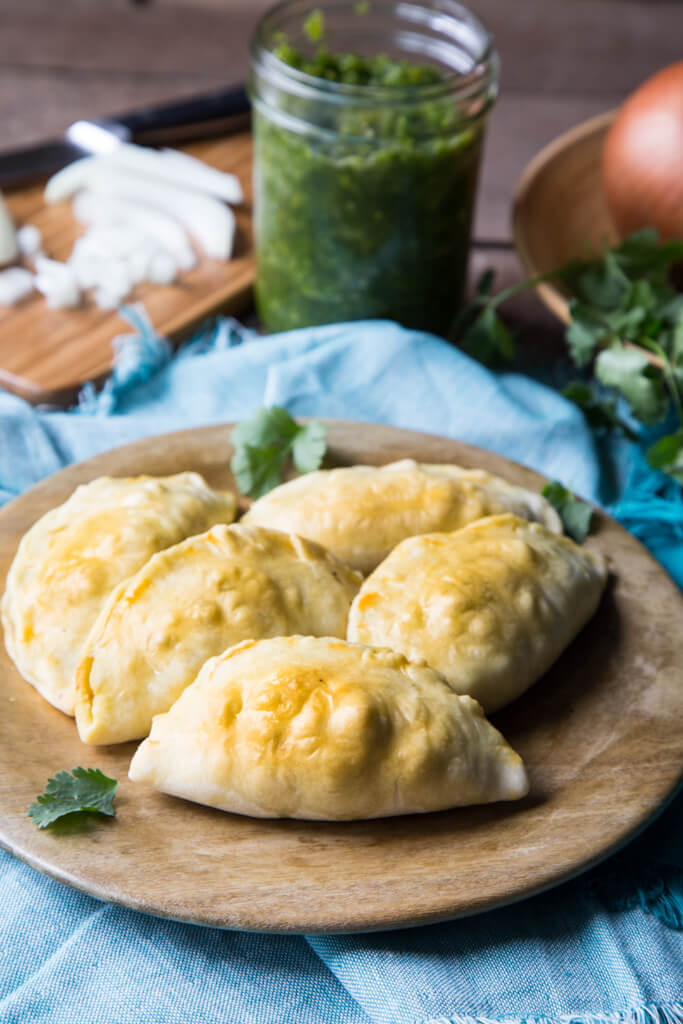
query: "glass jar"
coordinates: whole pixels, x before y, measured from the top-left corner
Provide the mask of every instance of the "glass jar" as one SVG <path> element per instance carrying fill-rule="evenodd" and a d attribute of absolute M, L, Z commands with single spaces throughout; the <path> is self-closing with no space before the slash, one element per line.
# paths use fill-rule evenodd
<path fill-rule="evenodd" d="M 255 233 L 257 257 L 256 302 L 263 324 L 271 330 L 366 318 L 391 318 L 407 326 L 447 335 L 463 296 L 471 225 L 486 117 L 497 95 L 498 59 L 487 30 L 473 14 L 454 0 L 415 2 L 324 0 L 286 0 L 264 16 L 252 37 L 250 90 L 253 108 Z M 415 85 L 372 85 L 333 81 L 298 70 L 276 55 L 283 46 L 312 60 L 322 43 L 310 40 L 311 15 L 329 53 L 389 58 L 438 69 L 437 80 Z"/>

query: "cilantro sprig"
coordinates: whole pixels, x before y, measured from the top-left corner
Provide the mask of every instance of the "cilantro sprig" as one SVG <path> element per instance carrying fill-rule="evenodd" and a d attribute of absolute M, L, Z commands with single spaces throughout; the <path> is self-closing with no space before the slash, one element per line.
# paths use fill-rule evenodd
<path fill-rule="evenodd" d="M 300 425 L 283 407 L 273 406 L 259 409 L 250 417 L 235 426 L 230 437 L 234 452 L 231 462 L 231 469 L 241 492 L 256 499 L 266 493 L 282 482 L 284 470 L 290 457 L 299 473 L 308 473 L 319 468 L 325 455 L 327 430 L 324 424 L 315 421 Z"/>
<path fill-rule="evenodd" d="M 86 769 L 82 767 L 76 767 L 70 772 L 63 770 L 49 778 L 44 793 L 37 796 L 36 803 L 29 805 L 28 815 L 39 828 L 46 828 L 65 816 L 78 815 L 85 816 L 96 812 L 110 817 L 116 814 L 113 803 L 118 784 L 116 780 L 108 777 L 98 769 Z"/>
<path fill-rule="evenodd" d="M 559 481 L 552 481 L 544 487 L 541 493 L 556 510 L 560 516 L 566 533 L 578 543 L 582 542 L 590 531 L 593 512 L 592 506 L 586 502 L 579 499 Z"/>
<path fill-rule="evenodd" d="M 632 440 L 637 435 L 617 412 L 617 399 L 623 399 L 631 416 L 647 428 L 662 423 L 673 414 L 676 428 L 653 444 L 646 453 L 649 464 L 683 483 L 683 293 L 676 290 L 671 281 L 672 268 L 683 260 L 683 242 L 660 243 L 656 231 L 648 229 L 634 233 L 614 248 L 606 247 L 599 259 L 573 261 L 554 271 L 493 293 L 494 274 L 488 270 L 481 276 L 473 300 L 460 313 L 454 325 L 454 337 L 469 354 L 488 365 L 514 358 L 516 341 L 498 314 L 500 305 L 516 293 L 548 280 L 558 280 L 572 296 L 569 305 L 571 320 L 565 335 L 568 348 L 576 367 L 592 368 L 594 380 L 572 382 L 563 393 L 581 408 L 592 426 L 621 431 Z"/>

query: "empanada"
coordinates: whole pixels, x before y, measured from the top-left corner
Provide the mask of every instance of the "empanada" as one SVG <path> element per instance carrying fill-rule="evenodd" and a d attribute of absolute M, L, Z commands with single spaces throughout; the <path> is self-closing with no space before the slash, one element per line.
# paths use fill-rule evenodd
<path fill-rule="evenodd" d="M 558 534 L 563 531 L 557 512 L 540 494 L 517 487 L 482 470 L 467 470 L 454 465 L 419 464 L 410 459 L 378 467 L 360 465 L 310 473 L 275 488 L 252 505 L 242 521 L 300 534 L 321 543 L 344 562 L 365 573 L 375 568 L 394 546 L 407 537 L 429 532 L 456 530 L 470 522 L 492 514 L 511 512 L 530 520 L 539 521 Z"/>
<path fill-rule="evenodd" d="M 314 542 L 260 527 L 235 524 L 217 527 L 156 554 L 135 575 L 115 588 L 102 610 L 85 645 L 77 673 L 76 719 L 81 739 L 89 743 L 110 744 L 147 736 L 153 716 L 166 711 L 193 680 L 207 659 L 244 640 L 301 633 L 345 637 L 349 607 L 363 578 Z"/>
<path fill-rule="evenodd" d="M 216 523 L 234 520 L 236 502 L 233 493 L 213 491 L 198 473 L 187 472 L 167 477 L 100 478 L 77 488 L 68 500 L 39 519 L 23 537 L 9 572 L 1 608 L 7 651 L 24 677 L 52 704 L 69 715 L 74 713 L 74 672 L 83 643 L 103 603 L 113 587 L 139 569 L 152 554 Z"/>
<path fill-rule="evenodd" d="M 196 679 L 166 714 L 155 717 L 150 736 L 135 753 L 129 772 L 131 780 L 150 783 L 161 791 L 229 811 L 253 816 L 338 820 L 434 811 L 462 805 L 520 798 L 529 790 L 523 762 L 490 723 L 474 700 L 456 695 L 436 672 L 426 666 L 411 664 L 395 652 L 356 645 L 330 638 L 288 637 L 241 643 L 206 663 Z"/>
<path fill-rule="evenodd" d="M 606 582 L 607 570 L 604 557 L 542 527 L 509 514 L 481 520 L 456 532 L 429 534 L 404 540 L 366 580 L 352 606 L 347 637 L 352 641 L 392 647 L 411 660 L 423 660 L 441 673 L 457 693 L 472 695 L 489 714 L 516 698 L 543 674 L 595 612 Z"/>

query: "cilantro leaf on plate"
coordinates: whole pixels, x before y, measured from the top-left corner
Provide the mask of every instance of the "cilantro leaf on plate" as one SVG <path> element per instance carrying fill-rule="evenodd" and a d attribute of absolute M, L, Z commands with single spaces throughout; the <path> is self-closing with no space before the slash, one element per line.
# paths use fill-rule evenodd
<path fill-rule="evenodd" d="M 318 469 L 322 463 L 326 449 L 327 428 L 318 421 L 312 421 L 299 429 L 293 440 L 292 449 L 292 454 L 295 467 L 301 473 L 307 473 Z"/>
<path fill-rule="evenodd" d="M 231 440 L 234 450 L 230 465 L 241 492 L 256 499 L 280 484 L 289 457 L 291 456 L 298 472 L 307 473 L 319 468 L 325 455 L 327 428 L 317 420 L 301 425 L 283 407 L 273 406 L 259 409 L 249 418 L 236 425 L 232 432 Z"/>
<path fill-rule="evenodd" d="M 562 484 L 558 481 L 552 481 L 544 487 L 541 493 L 556 510 L 560 516 L 566 533 L 578 543 L 582 542 L 590 531 L 593 510 L 590 504 L 577 498 Z"/>
<path fill-rule="evenodd" d="M 79 813 L 98 813 L 110 816 L 115 816 L 113 801 L 118 785 L 117 781 L 106 776 L 98 769 L 86 769 L 77 766 L 71 773 L 64 770 L 57 773 L 48 780 L 45 792 L 36 798 L 37 802 L 30 805 L 28 815 L 39 828 L 45 828 L 64 816 Z"/>

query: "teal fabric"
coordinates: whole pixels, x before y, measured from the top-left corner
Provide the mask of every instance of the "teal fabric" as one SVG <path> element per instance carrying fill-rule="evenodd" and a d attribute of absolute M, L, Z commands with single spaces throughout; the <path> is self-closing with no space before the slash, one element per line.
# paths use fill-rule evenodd
<path fill-rule="evenodd" d="M 104 904 L 42 876 L 5 854 L 0 855 L 0 1021 L 101 1024 L 315 1024 L 412 1024 L 538 1020 L 601 1024 L 683 1024 L 683 803 L 679 797 L 645 833 L 605 865 L 557 889 L 514 906 L 444 925 L 374 935 L 287 937 L 236 934 L 166 922 Z M 598 503 L 625 502 L 630 525 L 641 533 L 680 582 L 683 576 L 675 516 L 663 543 L 659 519 L 648 529 L 633 507 L 645 474 L 653 503 L 661 489 L 628 444 L 593 438 L 579 411 L 553 391 L 520 374 L 493 375 L 437 338 L 379 322 L 336 325 L 259 339 L 227 320 L 211 326 L 175 357 L 150 332 L 140 313 L 132 313 L 140 333 L 121 345 L 116 370 L 102 395 L 87 390 L 76 412 L 39 411 L 0 391 L 0 501 L 7 500 L 67 463 L 152 433 L 242 418 L 259 405 L 283 404 L 293 413 L 389 423 L 463 439 L 532 466 Z"/>

